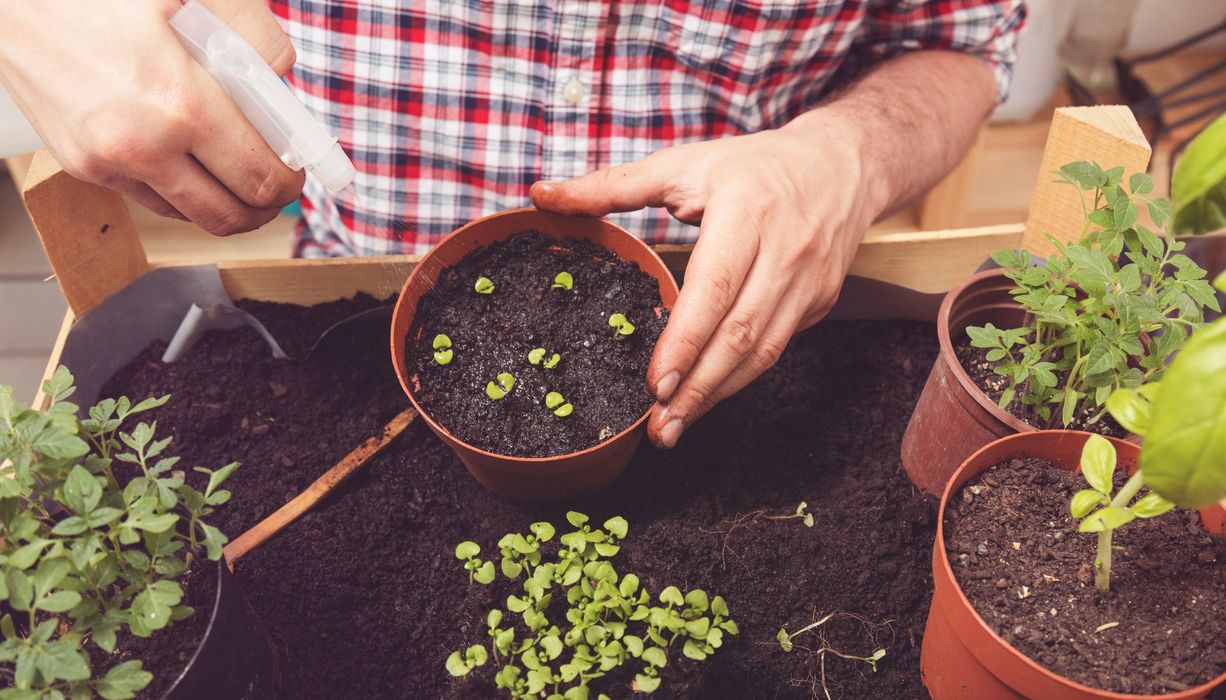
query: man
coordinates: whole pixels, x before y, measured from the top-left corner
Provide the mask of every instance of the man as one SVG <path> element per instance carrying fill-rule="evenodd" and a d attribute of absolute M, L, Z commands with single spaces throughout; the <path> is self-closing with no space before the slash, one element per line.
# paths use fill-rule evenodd
<path fill-rule="evenodd" d="M 289 38 L 259 0 L 210 0 L 205 3 L 251 42 L 280 74 L 296 64 L 290 80 L 308 106 L 330 125 L 358 166 L 357 195 L 334 197 L 308 179 L 295 251 L 304 257 L 421 251 L 466 220 L 526 203 L 565 214 L 609 215 L 650 242 L 697 240 L 681 294 L 649 368 L 647 384 L 661 404 L 647 428 L 656 444 L 671 448 L 692 422 L 770 367 L 796 331 L 817 323 L 831 308 L 863 233 L 876 218 L 922 193 L 957 163 L 1006 87 L 1024 11 L 1019 0 L 616 0 L 573 2 L 482 0 L 443 2 L 270 0 Z M 186 55 L 167 24 L 176 0 L 22 0 L 0 8 L 0 78 L 63 166 L 78 177 L 118 189 L 159 214 L 190 219 L 216 235 L 256 228 L 303 191 L 303 175 L 286 169 L 207 74 Z M 855 66 L 866 66 L 853 80 L 841 79 Z"/>

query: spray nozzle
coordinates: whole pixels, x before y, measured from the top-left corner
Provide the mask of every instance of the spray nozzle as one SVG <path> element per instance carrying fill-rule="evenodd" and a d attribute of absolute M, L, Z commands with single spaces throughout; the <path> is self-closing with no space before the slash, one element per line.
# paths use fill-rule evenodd
<path fill-rule="evenodd" d="M 281 80 L 251 45 L 196 0 L 189 0 L 169 21 L 187 50 L 219 83 L 269 145 L 288 167 L 295 169 L 307 168 L 332 192 L 338 192 L 352 183 L 356 175 L 354 166 L 337 141 L 294 95 L 288 85 Z"/>

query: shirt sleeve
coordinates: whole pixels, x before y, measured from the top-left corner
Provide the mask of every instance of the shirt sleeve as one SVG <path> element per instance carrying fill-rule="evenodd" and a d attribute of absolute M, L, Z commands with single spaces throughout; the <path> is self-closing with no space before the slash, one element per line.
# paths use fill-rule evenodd
<path fill-rule="evenodd" d="M 1017 57 L 1017 41 L 1025 22 L 1026 12 L 1023 0 L 873 0 L 867 17 L 856 38 L 857 48 L 879 58 L 887 58 L 912 50 L 944 50 L 957 51 L 976 56 L 991 68 L 996 82 L 998 104 L 1006 98 L 1012 76 L 1012 67 Z"/>

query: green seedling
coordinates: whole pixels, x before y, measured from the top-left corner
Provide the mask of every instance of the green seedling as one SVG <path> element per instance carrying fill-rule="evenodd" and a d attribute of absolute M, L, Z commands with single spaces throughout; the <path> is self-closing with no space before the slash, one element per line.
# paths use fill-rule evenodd
<path fill-rule="evenodd" d="M 454 677 L 460 677 L 466 675 L 475 668 L 484 665 L 487 661 L 488 655 L 484 646 L 477 644 L 469 647 L 462 655 L 459 651 L 452 652 L 446 660 L 446 670 Z"/>
<path fill-rule="evenodd" d="M 802 501 L 798 505 L 794 513 L 789 515 L 763 515 L 766 519 L 775 520 L 801 519 L 803 523 L 807 527 L 813 527 L 815 523 L 813 514 L 807 511 L 808 506 L 807 502 Z"/>
<path fill-rule="evenodd" d="M 493 293 L 495 286 L 493 282 L 487 277 L 481 276 L 476 281 L 474 287 L 475 291 L 480 294 L 489 294 Z"/>
<path fill-rule="evenodd" d="M 547 369 L 552 369 L 557 366 L 561 358 L 558 353 L 553 353 L 546 356 L 549 352 L 544 348 L 537 348 L 530 350 L 527 357 L 530 364 L 536 365 L 540 365 Z"/>
<path fill-rule="evenodd" d="M 562 394 L 555 392 L 549 392 L 546 396 L 544 400 L 545 405 L 558 417 L 565 417 L 570 415 L 573 411 L 573 406 L 565 400 Z"/>
<path fill-rule="evenodd" d="M 1133 503 L 1133 499 L 1143 487 L 1143 475 L 1139 469 L 1113 496 L 1114 486 L 1113 479 L 1117 458 L 1114 445 L 1102 436 L 1092 435 L 1084 445 L 1080 461 L 1081 472 L 1091 488 L 1078 491 L 1070 502 L 1071 515 L 1080 522 L 1079 531 L 1085 533 L 1097 533 L 1097 547 L 1094 565 L 1096 589 L 1104 593 L 1109 592 L 1112 561 L 1112 538 L 1114 530 L 1136 519 L 1157 517 L 1171 510 L 1175 504 L 1154 493 L 1148 493 Z"/>
<path fill-rule="evenodd" d="M 519 583 L 505 599 L 505 608 L 491 609 L 485 618 L 491 654 L 500 667 L 494 677 L 495 686 L 515 700 L 598 698 L 608 700 L 608 695 L 594 692 L 589 685 L 628 664 L 638 664 L 630 690 L 649 694 L 660 686 L 662 670 L 668 666 L 670 653 L 679 649 L 685 657 L 701 661 L 717 651 L 726 636 L 739 634 L 724 598 L 695 589 L 685 593 L 671 585 L 654 598 L 634 573 L 619 575 L 611 562 L 628 532 L 628 522 L 618 516 L 604 521 L 602 529 L 593 527 L 585 513 L 567 512 L 567 520 L 574 529 L 559 536 L 553 525 L 544 521 L 531 524 L 529 534 L 509 533 L 499 540 L 503 578 Z M 448 670 L 457 676 L 468 672 L 473 646 L 463 655 L 455 651 L 448 660 Z M 462 543 L 473 558 L 479 551 L 475 543 Z M 561 609 L 554 601 L 566 601 Z"/>
<path fill-rule="evenodd" d="M 127 431 L 132 418 L 166 404 L 168 396 L 132 403 L 128 398 L 106 399 L 89 409 L 87 418 L 78 418 L 78 406 L 68 401 L 75 391 L 73 375 L 62 366 L 41 386 L 50 403 L 42 413 L 17 403 L 10 387 L 0 386 L 0 577 L 2 605 L 0 655 L 1 697 L 46 700 L 102 696 L 108 700 L 134 697 L 153 679 L 139 659 L 126 660 L 95 677 L 93 662 L 113 654 L 120 634 L 148 637 L 196 613 L 185 602 L 180 580 L 196 560 L 219 561 L 227 538 L 208 521 L 215 508 L 229 501 L 231 493 L 221 487 L 239 465 L 231 464 L 217 470 L 195 468 L 208 479 L 203 491 L 187 484 L 178 458 L 167 453 L 172 437 L 157 438 L 157 422 L 140 422 Z M 113 467 L 124 462 L 123 474 L 134 476 L 121 484 Z"/>
<path fill-rule="evenodd" d="M 447 335 L 439 333 L 433 338 L 433 347 L 434 351 L 433 356 L 437 364 L 442 365 L 447 365 L 453 360 L 453 351 L 451 339 Z"/>
<path fill-rule="evenodd" d="M 1093 423 L 1102 416 L 1107 398 L 1118 388 L 1134 389 L 1163 375 L 1170 357 L 1203 322 L 1205 309 L 1220 310 L 1204 270 L 1181 252 L 1186 244 L 1160 232 L 1171 220 L 1171 206 L 1166 200 L 1141 197 L 1152 190 L 1152 181 L 1143 173 L 1132 174 L 1125 185 L 1123 167 L 1104 170 L 1094 163 L 1078 162 L 1059 168 L 1058 180 L 1080 189 L 1084 220 L 1083 235 L 1077 244 L 1066 245 L 1053 240 L 1056 250 L 1043 267 L 1034 267 L 1026 250 L 1001 250 L 992 256 L 1016 286 L 1011 292 L 1027 313 L 1025 326 L 1005 330 L 991 324 L 966 328 L 973 346 L 984 350 L 994 372 L 1009 381 L 999 401 L 1003 408 L 1018 400 L 1022 416 L 1040 427 L 1058 423 L 1066 427 L 1081 415 Z M 1139 207 L 1146 207 L 1158 233 L 1137 222 Z"/>
<path fill-rule="evenodd" d="M 514 376 L 508 373 L 499 373 L 496 378 L 496 382 L 492 381 L 488 382 L 485 390 L 488 397 L 493 400 L 499 400 L 505 397 L 515 386 L 516 380 Z"/>
<path fill-rule="evenodd" d="M 614 313 L 609 316 L 608 321 L 609 326 L 614 328 L 615 336 L 628 336 L 634 333 L 636 327 L 627 318 L 624 314 L 618 313 Z"/>
<path fill-rule="evenodd" d="M 470 584 L 474 582 L 485 584 L 492 582 L 496 576 L 493 563 L 489 561 L 484 561 L 478 558 L 482 548 L 476 543 L 471 541 L 463 541 L 456 546 L 455 555 L 457 559 L 465 562 L 464 567 L 469 573 Z"/>
<path fill-rule="evenodd" d="M 552 289 L 558 289 L 571 290 L 573 287 L 573 277 L 569 272 L 563 271 L 556 275 L 551 286 Z"/>

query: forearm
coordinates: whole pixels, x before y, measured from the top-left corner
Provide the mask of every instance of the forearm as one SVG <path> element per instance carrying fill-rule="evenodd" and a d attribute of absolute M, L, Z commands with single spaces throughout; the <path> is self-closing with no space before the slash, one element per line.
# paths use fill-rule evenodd
<path fill-rule="evenodd" d="M 888 60 L 834 99 L 802 115 L 783 128 L 802 140 L 844 139 L 859 155 L 860 173 L 847 173 L 860 178 L 868 223 L 909 202 L 933 186 L 959 162 L 994 106 L 996 90 L 990 68 L 972 55 L 943 51 L 916 51 Z"/>

